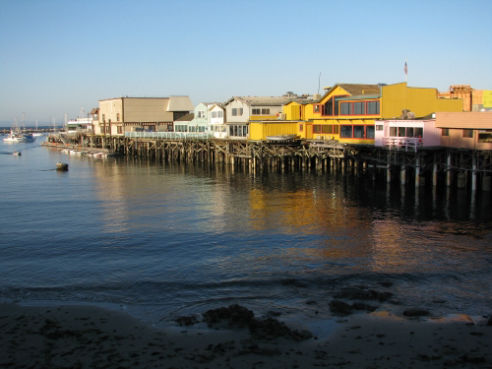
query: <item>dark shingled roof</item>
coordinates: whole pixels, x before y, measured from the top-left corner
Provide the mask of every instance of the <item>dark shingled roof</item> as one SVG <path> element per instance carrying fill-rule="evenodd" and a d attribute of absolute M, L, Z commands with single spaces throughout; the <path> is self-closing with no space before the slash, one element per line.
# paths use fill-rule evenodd
<path fill-rule="evenodd" d="M 348 92 L 353 96 L 368 95 L 379 95 L 380 93 L 380 85 L 376 84 L 338 84 L 334 86 L 339 86 L 346 90 Z"/>
<path fill-rule="evenodd" d="M 175 120 L 176 121 L 189 121 L 193 120 L 194 116 L 194 113 L 191 113 L 187 114 Z"/>

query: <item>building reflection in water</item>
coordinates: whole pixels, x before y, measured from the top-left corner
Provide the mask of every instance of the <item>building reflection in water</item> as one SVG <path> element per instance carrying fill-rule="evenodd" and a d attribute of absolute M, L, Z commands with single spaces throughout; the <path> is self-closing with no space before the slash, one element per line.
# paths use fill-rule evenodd
<path fill-rule="evenodd" d="M 95 185 L 96 192 L 101 205 L 102 223 L 103 231 L 107 233 L 123 233 L 129 230 L 128 188 L 123 181 L 124 176 L 122 174 L 125 168 L 112 161 L 104 161 L 102 162 L 94 162 L 93 168 L 93 172 L 96 180 Z"/>
<path fill-rule="evenodd" d="M 206 239 L 207 244 L 227 249 L 232 244 L 241 244 L 238 254 L 245 253 L 252 257 L 250 246 L 260 251 L 254 257 L 268 256 L 303 265 L 326 263 L 326 268 L 333 266 L 379 272 L 403 272 L 420 266 L 432 268 L 431 258 L 436 258 L 435 252 L 430 252 L 435 245 L 446 247 L 439 237 L 440 230 L 433 225 L 422 232 L 422 224 L 416 223 L 416 217 L 436 217 L 436 207 L 441 209 L 441 217 L 447 217 L 456 210 L 446 193 L 439 197 L 431 192 L 428 201 L 422 192 L 412 196 L 406 194 L 395 196 L 384 189 L 379 193 L 372 189 L 343 181 L 321 177 L 271 176 L 265 179 L 244 174 L 193 166 L 179 166 L 165 167 L 153 164 L 108 162 L 94 162 L 95 187 L 101 204 L 101 220 L 104 231 L 111 234 L 128 232 L 145 236 L 150 233 L 160 241 L 164 237 L 175 235 L 183 243 Z M 262 247 L 271 248 L 269 253 L 261 252 Z"/>

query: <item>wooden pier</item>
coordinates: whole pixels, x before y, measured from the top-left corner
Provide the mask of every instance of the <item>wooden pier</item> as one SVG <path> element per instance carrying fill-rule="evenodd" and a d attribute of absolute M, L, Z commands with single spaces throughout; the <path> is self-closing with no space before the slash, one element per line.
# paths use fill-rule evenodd
<path fill-rule="evenodd" d="M 256 173 L 269 172 L 287 173 L 292 172 L 307 172 L 328 173 L 337 172 L 371 176 L 373 180 L 383 177 L 388 184 L 398 182 L 402 185 L 413 185 L 417 188 L 424 186 L 443 186 L 467 189 L 474 191 L 490 191 L 492 174 L 492 151 L 461 150 L 438 147 L 434 148 L 389 148 L 366 145 L 347 145 L 334 141 L 323 141 L 301 140 L 281 142 L 211 139 L 196 139 L 133 138 L 121 136 L 79 135 L 74 136 L 50 135 L 46 144 L 60 147 L 75 146 L 84 149 L 104 149 L 111 153 L 123 156 L 158 161 L 163 163 L 204 164 L 212 166 L 227 165 L 233 170 Z"/>

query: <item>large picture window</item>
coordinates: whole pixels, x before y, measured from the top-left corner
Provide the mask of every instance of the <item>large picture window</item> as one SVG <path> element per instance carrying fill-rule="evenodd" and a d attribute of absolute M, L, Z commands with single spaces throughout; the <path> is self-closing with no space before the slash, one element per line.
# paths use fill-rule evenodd
<path fill-rule="evenodd" d="M 371 125 L 340 125 L 340 137 L 343 138 L 368 139 L 374 139 L 375 126 Z M 338 129 L 338 126 L 333 126 L 333 129 Z M 337 131 L 332 133 L 339 133 Z"/>
<path fill-rule="evenodd" d="M 340 137 L 343 138 L 352 138 L 352 125 L 341 125 L 340 132 Z"/>
<path fill-rule="evenodd" d="M 354 101 L 350 102 L 340 102 L 340 115 L 376 115 L 380 114 L 380 105 L 379 101 Z M 335 99 L 335 115 L 338 115 L 338 104 Z"/>
<path fill-rule="evenodd" d="M 364 138 L 364 126 L 356 125 L 353 128 L 354 135 L 352 136 L 355 138 Z"/>
<path fill-rule="evenodd" d="M 341 114 L 342 115 L 350 115 L 351 113 L 351 103 L 345 102 L 343 104 L 342 102 L 340 106 Z"/>
<path fill-rule="evenodd" d="M 353 102 L 354 108 L 354 114 L 357 115 L 361 115 L 365 114 L 365 103 L 363 102 L 355 102 L 354 104 Z"/>
<path fill-rule="evenodd" d="M 380 106 L 379 101 L 371 101 L 367 102 L 367 114 L 370 115 L 375 115 L 380 113 Z"/>

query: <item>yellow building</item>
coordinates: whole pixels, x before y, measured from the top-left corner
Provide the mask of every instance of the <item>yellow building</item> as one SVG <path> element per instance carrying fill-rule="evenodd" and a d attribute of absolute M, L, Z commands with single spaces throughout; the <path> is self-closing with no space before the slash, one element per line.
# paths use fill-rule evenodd
<path fill-rule="evenodd" d="M 281 120 L 268 120 L 264 121 L 250 121 L 250 127 L 249 140 L 260 141 L 268 140 L 269 137 L 276 136 L 297 136 L 302 139 L 312 139 L 312 122 L 307 121 Z"/>
<path fill-rule="evenodd" d="M 284 105 L 283 110 L 286 123 L 263 121 L 251 126 L 250 139 L 257 140 L 264 140 L 268 136 L 282 135 L 287 134 L 287 125 L 291 126 L 289 132 L 293 131 L 293 120 L 297 128 L 297 134 L 300 138 L 322 140 L 336 140 L 344 143 L 355 144 L 374 144 L 374 122 L 379 119 L 416 118 L 424 117 L 436 112 L 458 112 L 462 111 L 463 104 L 461 99 L 439 99 L 437 89 L 408 87 L 406 83 L 398 83 L 393 85 L 375 84 L 338 84 L 328 89 L 324 96 L 310 101 L 293 101 Z"/>

